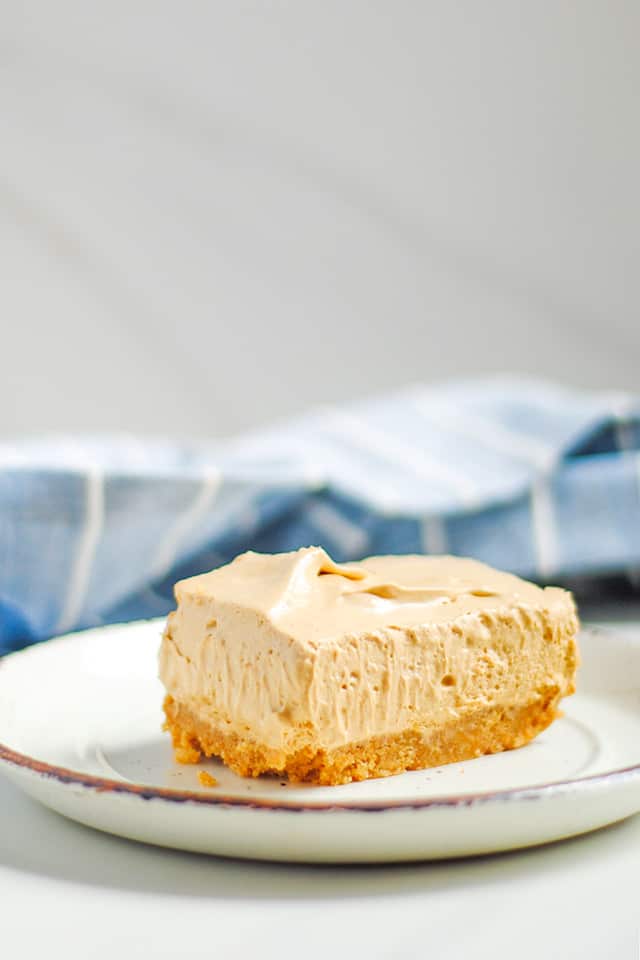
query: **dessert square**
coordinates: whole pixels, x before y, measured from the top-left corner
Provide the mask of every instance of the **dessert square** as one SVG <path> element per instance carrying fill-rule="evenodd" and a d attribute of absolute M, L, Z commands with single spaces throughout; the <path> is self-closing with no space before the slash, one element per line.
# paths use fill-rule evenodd
<path fill-rule="evenodd" d="M 322 548 L 310 547 L 289 553 L 270 555 L 248 552 L 226 566 L 175 584 L 177 609 L 169 616 L 160 651 L 160 676 L 167 692 L 163 708 L 178 762 L 197 762 L 201 756 L 218 757 L 242 777 L 274 772 L 291 780 L 334 785 L 460 761 L 525 745 L 556 718 L 560 700 L 575 690 L 578 621 L 571 593 L 557 588 L 543 588 L 470 559 L 413 555 L 372 557 L 356 563 L 335 564 Z"/>

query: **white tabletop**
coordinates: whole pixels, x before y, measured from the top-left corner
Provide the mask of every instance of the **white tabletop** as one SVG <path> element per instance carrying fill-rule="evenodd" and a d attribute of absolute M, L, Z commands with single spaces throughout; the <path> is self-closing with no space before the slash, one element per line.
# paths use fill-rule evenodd
<path fill-rule="evenodd" d="M 160 958 L 241 957 L 258 955 L 265 960 L 302 956 L 307 960 L 329 956 L 411 958 L 539 957 L 638 960 L 640 921 L 640 815 L 587 836 L 531 850 L 464 861 L 376 867 L 311 867 L 231 861 L 143 846 L 96 832 L 68 821 L 34 803 L 0 777 L 0 944 L 2 957 L 12 958 Z M 640 623 L 631 622 L 622 629 L 640 630 Z"/>
<path fill-rule="evenodd" d="M 637 959 L 639 926 L 640 816 L 584 837 L 518 853 L 454 862 L 384 867 L 308 867 L 228 861 L 138 845 L 84 828 L 38 806 L 0 778 L 0 805 L 3 827 L 0 836 L 0 913 L 3 958 L 179 958 L 259 956 L 265 958 L 340 956 L 406 958 L 540 957 Z"/>

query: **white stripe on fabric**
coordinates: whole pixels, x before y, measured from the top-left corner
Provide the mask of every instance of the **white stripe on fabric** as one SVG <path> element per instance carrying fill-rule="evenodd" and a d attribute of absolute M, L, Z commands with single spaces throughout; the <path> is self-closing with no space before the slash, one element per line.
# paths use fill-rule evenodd
<path fill-rule="evenodd" d="M 472 412 L 467 407 L 458 414 L 446 409 L 441 405 L 434 405 L 430 398 L 417 395 L 413 397 L 414 406 L 422 416 L 441 425 L 445 423 L 447 428 L 457 434 L 471 439 L 479 445 L 515 459 L 525 460 L 535 466 L 546 470 L 552 465 L 555 455 L 554 448 L 536 438 L 515 431 L 495 421 Z"/>
<path fill-rule="evenodd" d="M 466 507 L 475 504 L 478 493 L 476 485 L 457 469 L 452 469 L 441 462 L 434 460 L 412 445 L 376 428 L 353 414 L 331 409 L 327 411 L 326 427 L 347 437 L 358 446 L 397 469 L 405 467 L 417 477 L 439 483 L 456 489 L 460 499 Z"/>
<path fill-rule="evenodd" d="M 448 541 L 445 523 L 443 516 L 433 516 L 425 517 L 422 522 L 422 543 L 424 552 L 431 555 L 442 555 L 447 553 L 448 547 Z"/>
<path fill-rule="evenodd" d="M 638 499 L 638 511 L 640 516 L 640 454 L 636 454 L 634 460 L 636 483 L 636 487 Z M 634 568 L 628 571 L 630 581 L 633 587 L 637 590 L 640 585 L 640 568 Z"/>
<path fill-rule="evenodd" d="M 634 452 L 634 439 L 630 420 L 634 412 L 634 401 L 631 396 L 624 394 L 613 394 L 610 400 L 611 415 L 614 419 L 614 431 L 616 446 L 623 459 L 632 458 L 636 483 L 637 494 L 640 501 L 640 459 Z M 626 568 L 626 575 L 633 589 L 637 590 L 640 585 L 640 571 L 634 567 Z"/>
<path fill-rule="evenodd" d="M 620 453 L 625 454 L 633 449 L 633 436 L 631 424 L 627 421 L 623 419 L 616 419 L 614 425 L 614 429 L 616 445 Z"/>
<path fill-rule="evenodd" d="M 537 570 L 541 578 L 545 579 L 558 568 L 558 549 L 556 528 L 550 486 L 546 480 L 540 479 L 533 484 L 530 497 L 534 545 L 535 549 Z"/>
<path fill-rule="evenodd" d="M 358 498 L 368 502 L 381 512 L 392 512 L 401 508 L 402 504 L 395 492 L 389 489 L 389 482 L 382 483 L 378 481 L 375 471 L 371 470 L 368 465 L 340 449 L 331 436 L 313 436 L 310 450 L 322 465 L 324 473 L 323 485 L 333 485 L 340 489 L 349 491 Z"/>
<path fill-rule="evenodd" d="M 159 545 L 155 558 L 152 563 L 148 574 L 153 580 L 157 580 L 168 574 L 175 560 L 180 544 L 201 519 L 205 517 L 221 485 L 221 474 L 217 471 L 207 473 L 204 477 L 196 495 L 192 502 L 169 529 Z"/>
<path fill-rule="evenodd" d="M 306 513 L 308 519 L 332 540 L 347 554 L 360 556 L 365 549 L 368 542 L 368 536 L 366 532 L 347 519 L 332 507 L 325 503 L 317 502 L 308 506 Z"/>
<path fill-rule="evenodd" d="M 633 415 L 635 406 L 633 397 L 625 394 L 613 395 L 610 401 L 610 405 L 611 415 L 614 420 L 614 429 L 616 444 L 620 453 L 626 453 L 633 449 L 633 435 L 630 420 Z"/>
<path fill-rule="evenodd" d="M 55 629 L 57 633 L 63 633 L 73 628 L 77 623 L 83 608 L 93 563 L 104 525 L 104 480 L 102 472 L 91 468 L 85 477 L 85 515 L 84 524 L 80 532 L 76 554 L 63 608 Z"/>

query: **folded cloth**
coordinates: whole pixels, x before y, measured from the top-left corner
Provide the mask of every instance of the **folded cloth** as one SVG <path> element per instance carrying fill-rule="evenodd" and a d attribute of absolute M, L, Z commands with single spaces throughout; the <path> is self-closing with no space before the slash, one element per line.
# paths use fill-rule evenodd
<path fill-rule="evenodd" d="M 173 581 L 224 563 L 243 550 L 284 551 L 310 544 L 321 544 L 339 561 L 372 554 L 416 552 L 465 554 L 542 582 L 590 574 L 606 576 L 640 568 L 640 400 L 624 394 L 583 392 L 538 382 L 502 378 L 427 387 L 413 386 L 395 394 L 342 407 L 323 407 L 278 426 L 217 443 L 153 441 L 131 438 L 55 438 L 0 445 L 0 654 L 75 628 L 164 614 L 171 608 Z"/>

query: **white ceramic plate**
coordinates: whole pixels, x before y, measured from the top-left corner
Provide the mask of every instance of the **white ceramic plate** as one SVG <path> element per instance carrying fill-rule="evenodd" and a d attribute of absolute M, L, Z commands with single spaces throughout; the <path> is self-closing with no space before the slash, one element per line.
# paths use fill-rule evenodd
<path fill-rule="evenodd" d="M 434 769 L 338 787 L 293 786 L 275 778 L 241 779 L 215 761 L 194 767 L 175 765 L 167 735 L 161 732 L 162 687 L 156 677 L 156 657 L 162 624 L 152 621 L 89 631 L 54 640 L 0 660 L 0 769 L 31 795 L 63 815 L 102 830 L 154 844 L 235 857 L 316 862 L 397 861 L 472 855 L 533 845 L 585 832 L 625 817 L 640 809 L 640 635 L 585 629 L 581 638 L 583 659 L 578 694 L 564 702 L 565 715 L 529 746 L 518 750 Z M 220 781 L 216 788 L 201 788 L 197 774 L 205 768 Z"/>

